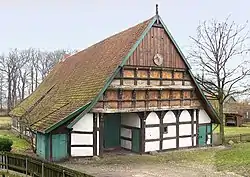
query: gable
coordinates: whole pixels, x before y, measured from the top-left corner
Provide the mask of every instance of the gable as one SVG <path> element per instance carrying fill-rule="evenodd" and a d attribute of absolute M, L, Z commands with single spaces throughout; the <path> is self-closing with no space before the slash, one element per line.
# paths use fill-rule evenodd
<path fill-rule="evenodd" d="M 112 81 L 110 85 L 93 108 L 92 111 L 112 113 L 113 112 L 136 112 L 145 110 L 148 111 L 176 109 L 204 109 L 212 119 L 215 122 L 220 122 L 215 112 L 210 104 L 206 99 L 196 82 L 191 72 L 188 64 L 177 45 L 172 38 L 171 34 L 166 30 L 164 24 L 155 24 L 151 27 L 137 47 L 130 56 L 120 71 Z M 161 65 L 156 65 L 153 59 L 156 54 L 163 56 L 163 61 Z"/>
<path fill-rule="evenodd" d="M 156 67 L 155 63 L 154 63 L 153 59 L 156 54 L 160 54 L 164 59 L 162 64 L 161 67 L 180 68 L 186 68 L 185 64 L 175 46 L 163 27 L 159 27 L 153 26 L 149 31 L 142 41 L 130 57 L 127 62 L 126 65 L 142 66 L 152 66 Z"/>

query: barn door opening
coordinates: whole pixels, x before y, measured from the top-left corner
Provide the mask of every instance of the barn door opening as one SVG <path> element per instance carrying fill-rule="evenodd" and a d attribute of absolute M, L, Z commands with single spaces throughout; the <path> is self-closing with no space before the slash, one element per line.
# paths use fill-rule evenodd
<path fill-rule="evenodd" d="M 52 136 L 52 157 L 53 161 L 59 161 L 68 157 L 67 144 L 68 144 L 67 141 L 67 135 L 65 134 L 55 134 L 53 135 Z"/>
<path fill-rule="evenodd" d="M 206 145 L 206 141 L 207 137 L 206 138 L 207 135 L 206 130 L 207 132 L 206 127 L 206 125 L 200 125 L 199 127 L 198 140 L 199 146 L 205 146 Z"/>
<path fill-rule="evenodd" d="M 120 114 L 105 114 L 104 117 L 104 140 L 103 138 L 104 148 L 107 149 L 108 149 L 120 147 L 120 130 L 121 118 Z"/>
<path fill-rule="evenodd" d="M 140 150 L 140 129 L 132 129 L 132 151 L 135 152 L 139 152 Z"/>

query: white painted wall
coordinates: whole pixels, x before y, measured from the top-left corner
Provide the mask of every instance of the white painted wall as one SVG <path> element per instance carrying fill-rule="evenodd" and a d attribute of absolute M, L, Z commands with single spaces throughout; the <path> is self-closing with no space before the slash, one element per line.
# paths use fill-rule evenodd
<path fill-rule="evenodd" d="M 179 136 L 186 135 L 192 135 L 191 128 L 192 130 L 192 124 L 180 124 L 179 127 Z"/>
<path fill-rule="evenodd" d="M 72 131 L 86 131 L 93 132 L 93 113 L 88 113 L 79 120 L 72 128 L 73 128 Z M 71 136 L 71 145 L 93 145 L 93 134 L 78 134 L 72 133 Z M 71 147 L 71 156 L 93 156 L 93 147 Z M 99 155 L 99 131 L 97 134 L 97 151 Z M 99 122 L 99 117 L 98 115 L 98 121 L 96 122 Z"/>
<path fill-rule="evenodd" d="M 123 137 L 132 138 L 132 130 L 130 129 L 125 128 L 121 128 L 121 136 Z"/>
<path fill-rule="evenodd" d="M 163 138 L 170 137 L 176 137 L 176 125 L 169 125 L 168 128 L 168 133 L 164 133 L 163 136 Z"/>
<path fill-rule="evenodd" d="M 72 133 L 71 136 L 71 145 L 84 145 L 82 144 L 87 145 L 93 145 L 93 134 L 80 134 Z"/>
<path fill-rule="evenodd" d="M 176 118 L 174 113 L 172 111 L 168 111 L 165 115 L 163 119 L 163 123 L 175 123 L 176 122 Z"/>
<path fill-rule="evenodd" d="M 183 110 L 181 113 L 180 117 L 179 118 L 179 122 L 182 122 L 191 121 L 191 117 L 189 112 L 187 110 Z"/>
<path fill-rule="evenodd" d="M 145 142 L 145 152 L 155 151 L 159 150 L 159 146 L 160 142 L 158 141 L 155 141 L 151 142 Z"/>
<path fill-rule="evenodd" d="M 93 131 L 93 113 L 89 113 L 87 114 L 80 119 L 73 127 L 73 131 Z"/>
<path fill-rule="evenodd" d="M 128 149 L 132 149 L 132 142 L 128 140 L 121 139 L 121 147 Z"/>
<path fill-rule="evenodd" d="M 210 145 L 211 143 L 211 135 L 209 134 L 208 136 L 207 145 Z"/>
<path fill-rule="evenodd" d="M 192 145 L 192 138 L 191 137 L 187 137 L 185 138 L 179 138 L 179 147 L 191 147 Z"/>
<path fill-rule="evenodd" d="M 160 127 L 147 127 L 145 130 L 145 138 L 146 140 L 153 139 L 159 139 L 160 137 Z"/>
<path fill-rule="evenodd" d="M 146 125 L 159 124 L 160 124 L 160 120 L 158 116 L 155 112 L 152 112 L 147 116 L 146 121 Z"/>
<path fill-rule="evenodd" d="M 159 139 L 160 137 L 160 130 L 159 123 L 160 125 L 160 120 L 158 116 L 155 112 L 152 112 L 147 116 L 146 121 L 146 125 L 159 125 L 156 127 L 146 127 L 145 130 L 145 140 L 154 139 Z M 160 141 L 154 141 L 150 142 L 145 142 L 145 152 L 154 151 L 160 150 L 159 149 L 159 145 Z"/>
<path fill-rule="evenodd" d="M 138 114 L 134 113 L 122 113 L 121 116 L 121 124 L 127 126 L 138 128 L 140 128 L 140 116 L 139 118 Z M 123 137 L 132 138 L 132 130 L 128 128 L 125 128 L 121 127 L 121 136 Z M 119 140 L 121 141 L 121 147 L 128 149 L 132 149 L 132 142 L 128 140 L 124 140 L 123 139 Z"/>
<path fill-rule="evenodd" d="M 176 148 L 176 139 L 171 139 L 169 140 L 163 140 L 163 142 L 162 146 L 163 150 L 166 149 L 171 149 Z"/>
<path fill-rule="evenodd" d="M 202 109 L 202 110 L 199 111 L 199 124 L 207 123 L 211 123 L 211 119 L 210 118 L 206 112 L 206 111 Z"/>
<path fill-rule="evenodd" d="M 71 147 L 71 156 L 93 156 L 93 148 L 91 147 Z"/>
<path fill-rule="evenodd" d="M 135 127 L 140 128 L 140 117 L 135 113 L 122 113 L 121 116 L 121 124 L 124 125 Z"/>

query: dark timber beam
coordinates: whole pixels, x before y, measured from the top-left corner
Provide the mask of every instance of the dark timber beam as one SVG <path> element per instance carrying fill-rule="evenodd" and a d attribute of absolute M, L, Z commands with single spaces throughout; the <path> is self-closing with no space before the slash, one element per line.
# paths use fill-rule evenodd
<path fill-rule="evenodd" d="M 99 156 L 102 157 L 103 157 L 103 151 L 104 149 L 103 145 L 104 139 L 103 141 L 104 137 L 104 114 L 102 113 L 100 113 L 99 118 Z"/>
<path fill-rule="evenodd" d="M 143 154 L 145 151 L 145 125 L 146 119 L 148 115 L 148 114 L 146 111 L 142 113 L 138 113 L 138 114 L 140 118 L 140 125 L 141 123 L 140 130 L 140 154 Z"/>
<path fill-rule="evenodd" d="M 196 109 L 196 145 L 198 148 L 199 144 L 199 109 Z"/>

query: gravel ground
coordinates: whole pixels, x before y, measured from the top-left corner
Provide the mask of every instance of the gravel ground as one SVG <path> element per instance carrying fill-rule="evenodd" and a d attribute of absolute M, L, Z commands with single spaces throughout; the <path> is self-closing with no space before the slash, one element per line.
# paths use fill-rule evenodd
<path fill-rule="evenodd" d="M 97 165 L 92 164 L 68 163 L 61 164 L 70 168 L 76 169 L 78 170 L 97 177 L 154 177 L 240 177 L 240 176 L 230 172 L 217 172 L 215 168 L 211 165 L 206 165 L 206 166 L 198 164 L 194 164 L 174 163 L 169 162 L 163 164 L 145 165 L 141 164 L 135 165 L 136 164 L 130 165 L 126 165 L 122 164 L 116 165 L 117 164 L 107 165 Z"/>

